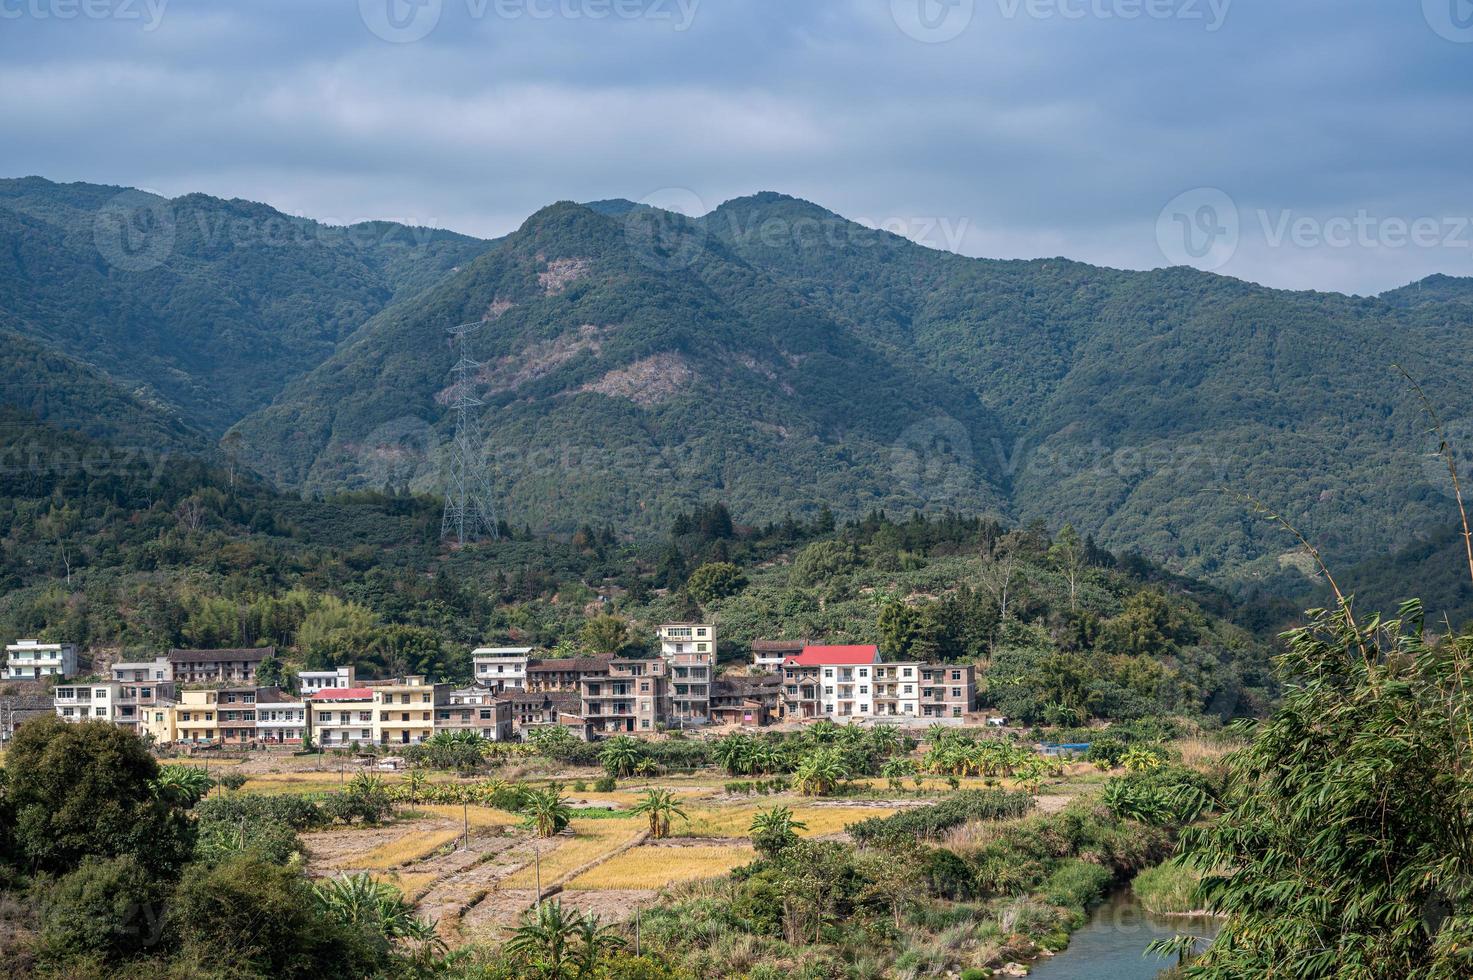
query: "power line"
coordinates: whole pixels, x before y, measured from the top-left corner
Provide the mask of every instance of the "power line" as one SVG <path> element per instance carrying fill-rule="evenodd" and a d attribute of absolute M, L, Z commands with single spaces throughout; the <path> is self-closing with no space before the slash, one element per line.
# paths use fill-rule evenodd
<path fill-rule="evenodd" d="M 482 365 L 469 357 L 467 349 L 469 335 L 482 326 L 481 321 L 450 328 L 449 333 L 457 354 L 457 360 L 452 372 L 454 392 L 455 430 L 449 458 L 441 536 L 447 537 L 453 534 L 460 546 L 484 533 L 493 540 L 500 540 L 490 485 L 482 454 L 484 445 L 480 437 L 477 410 L 485 404 L 474 395 L 475 379 Z"/>

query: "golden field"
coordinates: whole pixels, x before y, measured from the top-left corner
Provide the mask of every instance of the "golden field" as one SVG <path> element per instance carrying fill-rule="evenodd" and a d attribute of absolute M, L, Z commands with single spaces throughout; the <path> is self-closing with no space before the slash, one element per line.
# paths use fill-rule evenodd
<path fill-rule="evenodd" d="M 755 855 L 754 848 L 744 845 L 654 846 L 642 844 L 585 872 L 567 885 L 568 890 L 655 890 L 674 883 L 723 875 L 733 868 L 750 863 Z"/>

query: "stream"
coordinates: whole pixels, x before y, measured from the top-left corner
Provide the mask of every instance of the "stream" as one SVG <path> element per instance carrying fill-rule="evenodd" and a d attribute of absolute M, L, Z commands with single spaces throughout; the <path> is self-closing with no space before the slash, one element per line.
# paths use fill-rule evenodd
<path fill-rule="evenodd" d="M 1152 915 L 1144 911 L 1132 892 L 1127 888 L 1114 894 L 1094 910 L 1088 923 L 1072 935 L 1068 948 L 1056 956 L 1038 961 L 1029 976 L 1038 980 L 1154 980 L 1159 972 L 1174 965 L 1175 960 L 1143 955 L 1147 945 L 1153 941 L 1183 933 L 1207 937 L 1215 936 L 1220 924 L 1214 919 L 1173 916 L 1165 917 Z"/>

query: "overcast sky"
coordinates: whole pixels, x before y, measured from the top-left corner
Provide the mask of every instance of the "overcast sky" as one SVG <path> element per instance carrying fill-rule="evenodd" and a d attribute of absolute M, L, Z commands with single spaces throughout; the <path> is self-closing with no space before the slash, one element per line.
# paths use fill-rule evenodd
<path fill-rule="evenodd" d="M 990 257 L 1064 256 L 1112 266 L 1146 268 L 1185 262 L 1276 286 L 1372 293 L 1436 272 L 1473 274 L 1473 0 L 363 0 L 0 0 L 0 174 L 124 184 L 175 195 L 192 191 L 264 201 L 288 212 L 340 222 L 383 217 L 496 236 L 551 201 L 623 197 L 698 209 L 758 190 L 780 190 L 939 247 Z"/>

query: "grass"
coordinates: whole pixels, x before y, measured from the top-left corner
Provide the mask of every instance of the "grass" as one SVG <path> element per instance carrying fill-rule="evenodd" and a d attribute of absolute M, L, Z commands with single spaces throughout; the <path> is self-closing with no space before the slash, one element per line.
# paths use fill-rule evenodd
<path fill-rule="evenodd" d="M 1199 903 L 1194 900 L 1194 892 L 1200 876 L 1193 870 L 1168 863 L 1141 871 L 1132 882 L 1132 889 L 1144 908 L 1149 912 L 1161 915 L 1190 913 L 1199 910 Z"/>
<path fill-rule="evenodd" d="M 522 818 L 516 814 L 496 809 L 474 805 L 464 808 L 459 805 L 450 804 L 442 805 L 421 805 L 416 810 L 427 814 L 452 820 L 463 826 L 462 821 L 468 816 L 472 830 L 516 826 L 520 825 Z"/>
<path fill-rule="evenodd" d="M 428 857 L 457 840 L 461 835 L 461 828 L 440 829 L 407 833 L 397 839 L 367 851 L 354 864 L 364 869 L 389 870 Z"/>
<path fill-rule="evenodd" d="M 559 838 L 556 848 L 541 857 L 541 882 L 544 887 L 584 865 L 612 852 L 637 837 L 646 827 L 642 824 L 634 826 L 626 822 L 576 819 L 570 825 L 576 836 L 569 838 Z M 536 869 L 530 865 L 503 880 L 502 887 L 511 889 L 536 888 Z"/>
<path fill-rule="evenodd" d="M 672 836 L 730 838 L 747 836 L 753 819 L 758 811 L 768 807 L 751 804 L 716 808 L 687 808 L 689 822 L 677 818 L 672 825 Z M 848 825 L 868 818 L 888 816 L 896 812 L 894 807 L 818 807 L 798 805 L 792 807 L 794 819 L 805 824 L 807 828 L 798 832 L 802 836 L 817 836 L 842 832 Z M 771 805 L 792 805 L 790 801 L 774 801 Z"/>
<path fill-rule="evenodd" d="M 432 872 L 395 872 L 374 876 L 379 879 L 395 886 L 408 901 L 416 901 L 428 891 L 429 887 L 439 880 L 440 875 Z"/>
<path fill-rule="evenodd" d="M 674 883 L 719 876 L 753 860 L 755 852 L 749 845 L 672 847 L 647 845 L 634 848 L 603 863 L 577 877 L 567 886 L 569 890 L 655 890 Z"/>

